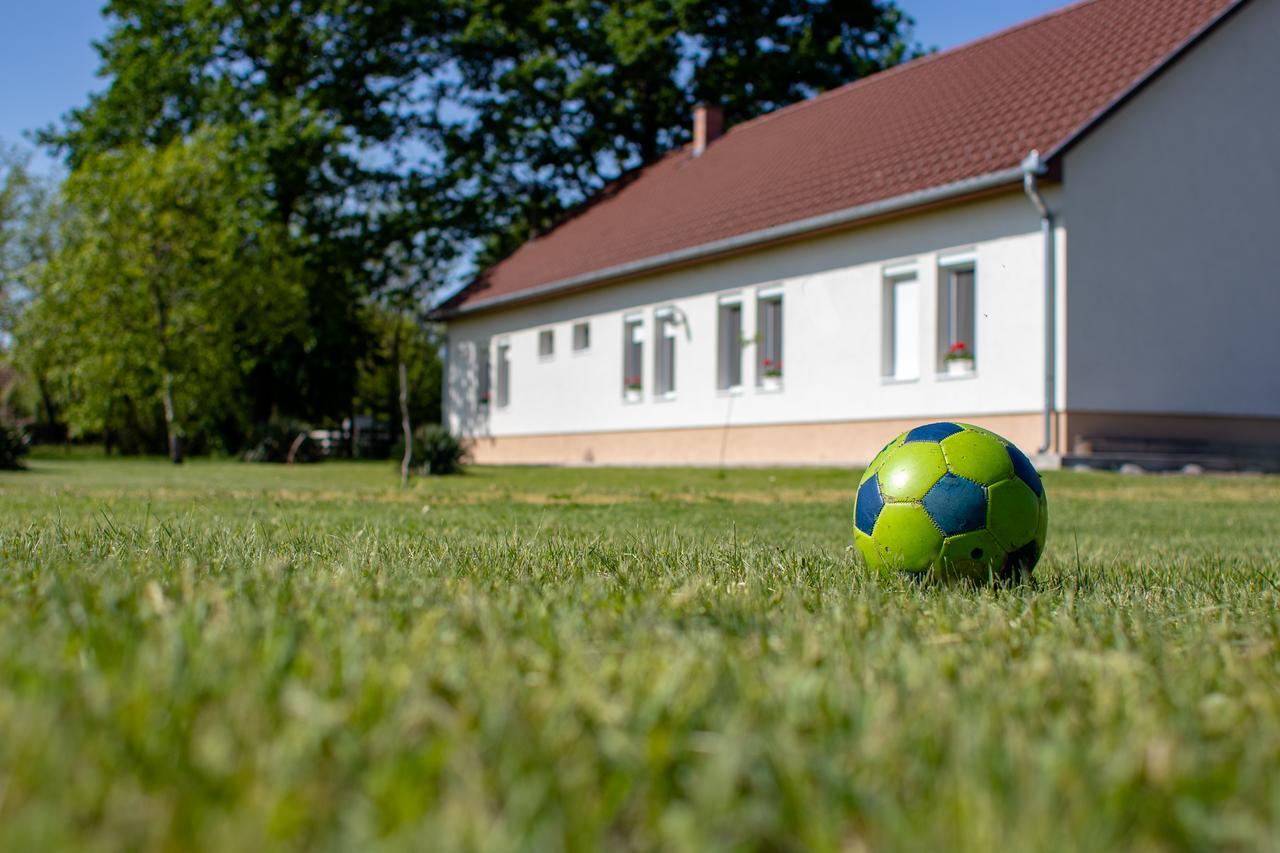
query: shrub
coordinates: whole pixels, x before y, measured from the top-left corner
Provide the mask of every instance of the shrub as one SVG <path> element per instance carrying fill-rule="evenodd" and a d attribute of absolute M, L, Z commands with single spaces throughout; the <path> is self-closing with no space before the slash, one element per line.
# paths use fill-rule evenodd
<path fill-rule="evenodd" d="M 300 463 L 320 462 L 323 457 L 320 446 L 308 436 L 312 428 L 304 422 L 287 418 L 275 418 L 254 428 L 249 443 L 249 449 L 242 455 L 245 462 L 285 463 L 289 461 L 290 452 L 301 435 L 301 440 L 293 454 L 293 461 Z"/>
<path fill-rule="evenodd" d="M 444 427 L 438 424 L 429 424 L 415 430 L 411 460 L 411 466 L 414 470 L 427 475 L 444 475 L 461 473 L 467 457 L 467 451 L 464 445 Z M 398 466 L 403 458 L 404 448 L 402 439 L 397 442 L 392 454 Z"/>
<path fill-rule="evenodd" d="M 29 438 L 25 431 L 20 427 L 0 424 L 0 469 L 7 470 L 19 470 L 24 468 L 21 459 L 28 452 Z"/>

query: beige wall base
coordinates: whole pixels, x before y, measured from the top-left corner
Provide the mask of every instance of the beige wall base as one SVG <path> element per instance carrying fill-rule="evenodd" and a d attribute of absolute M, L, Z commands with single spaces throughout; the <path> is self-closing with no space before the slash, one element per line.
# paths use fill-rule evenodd
<path fill-rule="evenodd" d="M 920 419 L 866 421 L 680 429 L 477 438 L 470 443 L 473 461 L 483 464 L 616 465 L 767 466 L 831 465 L 848 467 L 867 463 L 892 437 L 921 423 Z M 1039 446 L 1041 416 L 1036 414 L 967 417 L 960 420 L 992 429 L 1030 451 Z"/>
<path fill-rule="evenodd" d="M 1088 412 L 1069 411 L 1062 415 L 1063 452 L 1088 453 L 1090 439 L 1097 438 L 1193 439 L 1210 441 L 1219 444 L 1258 445 L 1280 447 L 1280 418 L 1267 418 L 1236 416 L 1201 416 L 1197 415 Z"/>
<path fill-rule="evenodd" d="M 469 443 L 473 462 L 484 464 L 600 465 L 781 466 L 823 465 L 852 466 L 866 464 L 892 437 L 923 422 L 919 418 L 863 421 L 611 432 L 475 438 Z M 1202 438 L 1214 441 L 1280 445 L 1280 419 L 1083 412 L 1058 413 L 1055 452 L 1069 452 L 1095 437 Z M 959 421 L 982 426 L 1003 435 L 1029 454 L 1041 446 L 1043 417 L 1039 412 L 1006 415 L 957 417 Z"/>

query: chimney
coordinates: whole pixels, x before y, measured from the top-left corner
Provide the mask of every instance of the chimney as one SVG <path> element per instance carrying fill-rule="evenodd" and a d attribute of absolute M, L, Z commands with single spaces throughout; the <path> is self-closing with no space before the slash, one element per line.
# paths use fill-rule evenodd
<path fill-rule="evenodd" d="M 721 136 L 724 131 L 724 112 L 723 107 L 700 103 L 694 107 L 693 146 L 693 156 L 697 157 L 703 153 L 709 144 Z"/>

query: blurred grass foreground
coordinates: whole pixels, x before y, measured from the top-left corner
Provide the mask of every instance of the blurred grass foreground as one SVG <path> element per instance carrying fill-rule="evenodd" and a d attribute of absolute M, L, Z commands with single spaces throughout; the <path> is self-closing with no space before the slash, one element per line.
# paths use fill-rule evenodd
<path fill-rule="evenodd" d="M 466 477 L 422 479 L 401 491 L 387 463 L 281 467 L 194 460 L 180 469 L 162 462 L 35 458 L 27 472 L 0 474 L 0 848 L 108 848 L 717 849 L 1137 849 L 1276 848 L 1280 842 L 1280 480 L 1049 474 L 1050 547 L 1032 582 L 1010 589 L 940 587 L 866 573 L 850 548 L 851 471 L 473 469 Z"/>

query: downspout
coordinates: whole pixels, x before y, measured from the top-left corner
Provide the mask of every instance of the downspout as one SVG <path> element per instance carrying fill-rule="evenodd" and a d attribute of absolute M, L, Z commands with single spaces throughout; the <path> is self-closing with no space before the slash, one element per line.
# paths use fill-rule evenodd
<path fill-rule="evenodd" d="M 1024 191 L 1036 208 L 1040 216 L 1043 246 L 1044 328 L 1045 349 L 1044 354 L 1045 377 L 1042 445 L 1037 451 L 1037 455 L 1049 453 L 1053 446 L 1054 418 L 1056 403 L 1056 274 L 1054 228 L 1054 216 L 1039 189 L 1038 178 L 1048 171 L 1038 150 L 1033 149 L 1021 163 Z"/>

